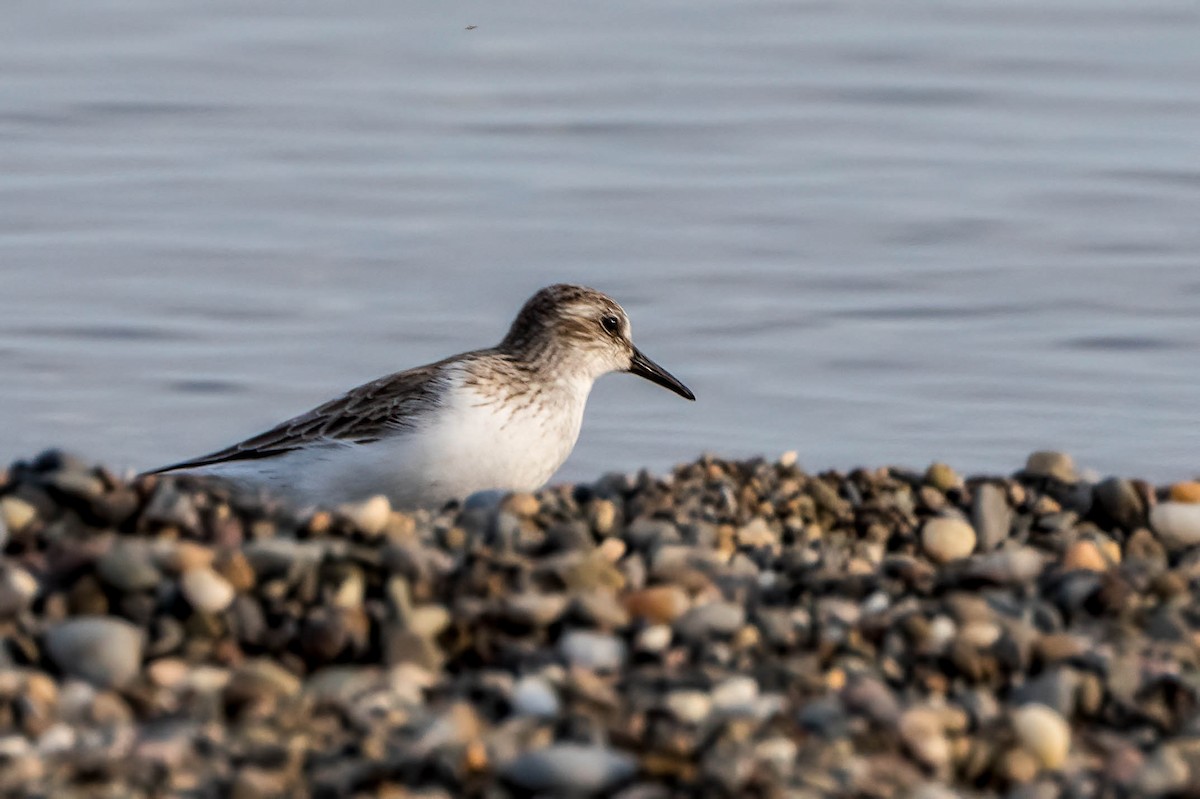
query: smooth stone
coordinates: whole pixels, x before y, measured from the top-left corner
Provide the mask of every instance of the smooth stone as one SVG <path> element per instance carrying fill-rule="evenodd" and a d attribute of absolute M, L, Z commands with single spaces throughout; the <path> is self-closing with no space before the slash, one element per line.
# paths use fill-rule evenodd
<path fill-rule="evenodd" d="M 569 796 L 596 794 L 610 789 L 632 777 L 637 772 L 637 762 L 632 755 L 606 747 L 568 743 L 561 743 L 524 753 L 501 769 L 502 778 L 527 791 Z"/>
<path fill-rule="evenodd" d="M 290 538 L 276 537 L 249 541 L 243 546 L 242 551 L 260 581 L 266 580 L 287 574 L 294 566 L 319 563 L 324 553 L 323 548 L 315 542 L 303 542 Z"/>
<path fill-rule="evenodd" d="M 699 724 L 707 718 L 713 709 L 713 701 L 704 691 L 682 689 L 669 692 L 663 700 L 663 705 L 667 711 L 680 721 L 686 724 Z"/>
<path fill-rule="evenodd" d="M 452 622 L 452 618 L 448 609 L 441 605 L 431 604 L 411 608 L 408 613 L 405 622 L 408 629 L 425 638 L 435 638 L 448 628 Z"/>
<path fill-rule="evenodd" d="M 557 692 L 547 680 L 539 676 L 526 676 L 517 681 L 510 697 L 512 712 L 517 715 L 551 719 L 558 717 L 561 705 Z"/>
<path fill-rule="evenodd" d="M 1160 567 L 1165 567 L 1167 563 L 1167 552 L 1162 542 L 1149 530 L 1145 528 L 1141 528 L 1133 533 L 1125 542 L 1123 555 L 1125 560 L 1134 561 L 1142 561 Z"/>
<path fill-rule="evenodd" d="M 625 531 L 625 538 L 631 547 L 638 549 L 647 549 L 654 545 L 677 542 L 679 538 L 679 532 L 674 524 L 666 520 L 643 517 L 639 517 L 632 522 Z"/>
<path fill-rule="evenodd" d="M 179 574 L 195 568 L 207 567 L 212 565 L 215 559 L 215 553 L 211 548 L 189 540 L 173 541 L 159 540 L 151 543 L 151 548 L 156 566 L 169 572 Z"/>
<path fill-rule="evenodd" d="M 1029 704 L 1018 708 L 1012 712 L 1012 725 L 1018 740 L 1024 748 L 1034 755 L 1044 768 L 1053 770 L 1061 768 L 1066 761 L 1070 749 L 1071 737 L 1070 727 L 1062 715 L 1052 708 L 1039 704 Z"/>
<path fill-rule="evenodd" d="M 992 483 L 983 483 L 976 487 L 972 501 L 971 520 L 977 534 L 980 550 L 985 552 L 996 549 L 1009 537 L 1014 519 L 1014 511 L 1009 503 L 1006 491 L 1003 487 Z"/>
<path fill-rule="evenodd" d="M 622 628 L 629 624 L 630 616 L 625 607 L 612 592 L 605 591 L 594 591 L 577 593 L 569 605 L 567 613 L 570 617 L 585 626 L 606 629 Z"/>
<path fill-rule="evenodd" d="M 1099 572 L 1108 571 L 1109 565 L 1096 543 L 1086 539 L 1082 539 L 1071 544 L 1064 553 L 1062 561 L 1063 568 L 1069 570 L 1085 570 Z"/>
<path fill-rule="evenodd" d="M 901 706 L 894 692 L 877 678 L 863 675 L 851 678 L 841 692 L 841 698 L 847 709 L 857 715 L 864 716 L 872 721 L 885 727 L 890 727 L 896 724 L 902 712 Z"/>
<path fill-rule="evenodd" d="M 330 595 L 329 602 L 332 606 L 344 609 L 359 609 L 363 604 L 366 591 L 366 579 L 362 571 L 355 567 L 351 567 L 339 574 L 340 581 Z"/>
<path fill-rule="evenodd" d="M 670 627 L 664 624 L 657 624 L 645 627 L 638 633 L 635 639 L 635 647 L 638 651 L 648 653 L 660 653 L 670 645 L 673 633 Z"/>
<path fill-rule="evenodd" d="M 92 474 L 80 471 L 59 471 L 52 474 L 46 482 L 50 486 L 64 494 L 88 500 L 96 500 L 104 494 L 104 484 L 99 478 Z"/>
<path fill-rule="evenodd" d="M 172 657 L 164 657 L 148 664 L 145 671 L 147 676 L 153 684 L 163 688 L 172 689 L 184 684 L 188 676 L 190 667 L 186 661 L 180 658 Z"/>
<path fill-rule="evenodd" d="M 1106 479 L 1095 485 L 1093 492 L 1093 496 L 1100 509 L 1114 522 L 1128 533 L 1146 525 L 1145 505 L 1137 489 L 1130 481 L 1115 477 Z"/>
<path fill-rule="evenodd" d="M 756 701 L 759 697 L 759 685 L 753 678 L 746 676 L 730 677 L 712 688 L 711 695 L 711 702 L 714 710 L 727 714 L 751 712 Z"/>
<path fill-rule="evenodd" d="M 736 533 L 736 539 L 739 546 L 747 548 L 763 548 L 776 546 L 779 542 L 779 534 L 773 530 L 765 519 L 761 517 L 756 517 L 747 524 L 739 528 Z"/>
<path fill-rule="evenodd" d="M 100 688 L 122 687 L 136 676 L 140 668 L 144 643 L 142 630 L 124 620 L 105 616 L 75 617 L 62 622 L 49 629 L 45 635 L 46 650 L 57 667 L 65 674 L 78 677 Z"/>
<path fill-rule="evenodd" d="M 615 503 L 607 499 L 596 499 L 591 504 L 588 510 L 588 518 L 593 530 L 602 535 L 606 535 L 612 532 L 616 525 L 617 515 L 617 509 Z"/>
<path fill-rule="evenodd" d="M 540 508 L 540 501 L 533 494 L 525 492 L 517 492 L 509 495 L 501 502 L 502 509 L 520 518 L 530 518 L 536 515 Z"/>
<path fill-rule="evenodd" d="M 1034 477 L 1053 478 L 1063 483 L 1072 484 L 1078 480 L 1078 476 L 1074 462 L 1071 456 L 1065 453 L 1054 451 L 1038 451 L 1029 455 L 1025 468 L 1025 473 Z"/>
<path fill-rule="evenodd" d="M 1200 482 L 1194 481 L 1187 481 L 1173 484 L 1169 491 L 1169 499 L 1172 501 L 1191 504 L 1200 503 Z"/>
<path fill-rule="evenodd" d="M 501 603 L 501 612 L 508 620 L 534 627 L 547 626 L 560 618 L 569 604 L 569 597 L 564 594 L 556 594 L 527 592 L 504 597 Z"/>
<path fill-rule="evenodd" d="M 967 557 L 975 550 L 976 536 L 974 527 L 959 519 L 948 517 L 936 517 L 928 520 L 922 528 L 921 538 L 922 548 L 931 559 L 938 563 L 944 563 Z"/>
<path fill-rule="evenodd" d="M 0 518 L 7 530 L 14 534 L 22 531 L 37 518 L 37 511 L 33 505 L 16 496 L 6 496 L 0 499 Z"/>
<path fill-rule="evenodd" d="M 1200 504 L 1166 501 L 1155 506 L 1150 513 L 1150 526 L 1169 551 L 1175 551 L 1188 548 L 1200 544 Z"/>
<path fill-rule="evenodd" d="M 653 623 L 671 623 L 687 611 L 691 603 L 686 591 L 676 585 L 666 584 L 653 586 L 626 594 L 623 599 L 626 609 L 632 617 L 645 619 Z"/>
<path fill-rule="evenodd" d="M 123 592 L 129 593 L 154 589 L 162 580 L 162 574 L 154 564 L 149 548 L 130 542 L 119 541 L 97 560 L 96 567 L 97 573 L 103 582 Z"/>
<path fill-rule="evenodd" d="M 294 696 L 300 692 L 302 685 L 301 680 L 293 674 L 273 661 L 263 658 L 259 658 L 246 662 L 230 675 L 224 689 L 228 695 L 240 698 L 256 698 L 263 697 L 282 698 Z"/>
<path fill-rule="evenodd" d="M 691 639 L 703 639 L 710 635 L 731 636 L 745 624 L 745 611 L 742 606 L 730 602 L 717 600 L 691 608 L 675 622 L 674 629 L 681 636 Z"/>
<path fill-rule="evenodd" d="M 14 615 L 25 610 L 31 605 L 39 590 L 39 584 L 37 578 L 28 571 L 11 562 L 6 562 L 0 557 L 0 617 L 4 617 Z"/>
<path fill-rule="evenodd" d="M 507 492 L 491 489 L 474 492 L 465 499 L 463 506 L 463 511 L 490 510 L 494 510 L 498 508 L 501 502 L 507 494 Z"/>
<path fill-rule="evenodd" d="M 392 509 L 388 498 L 383 495 L 375 495 L 363 501 L 343 504 L 338 507 L 337 512 L 339 516 L 349 522 L 359 531 L 368 536 L 374 537 L 381 534 L 387 526 Z"/>
<path fill-rule="evenodd" d="M 901 739 L 910 751 L 919 761 L 936 770 L 945 768 L 950 762 L 952 755 L 951 745 L 946 736 L 941 714 L 931 708 L 919 706 L 905 710 L 900 716 L 897 727 Z"/>
<path fill-rule="evenodd" d="M 201 568 L 188 571 L 180 577 L 180 590 L 190 605 L 198 610 L 210 613 L 219 613 L 228 608 L 236 596 L 236 592 L 230 583 L 210 568 Z"/>
<path fill-rule="evenodd" d="M 303 694 L 319 703 L 326 702 L 345 708 L 352 705 L 356 699 L 380 687 L 383 680 L 382 672 L 377 668 L 369 666 L 326 666 L 311 674 L 303 683 Z"/>
<path fill-rule="evenodd" d="M 585 668 L 595 671 L 616 671 L 625 663 L 627 651 L 624 641 L 612 635 L 588 631 L 575 630 L 567 633 L 560 640 L 558 646 L 560 653 L 571 665 Z"/>
<path fill-rule="evenodd" d="M 185 530 L 198 530 L 201 525 L 200 516 L 191 497 L 176 488 L 168 481 L 162 481 L 158 486 L 142 513 L 141 519 L 147 523 L 174 527 Z"/>
<path fill-rule="evenodd" d="M 943 493 L 962 486 L 964 481 L 953 469 L 944 463 L 937 462 L 930 465 L 926 471 L 923 479 L 925 483 Z"/>
<path fill-rule="evenodd" d="M 1013 549 L 1008 549 L 973 557 L 969 562 L 966 571 L 966 576 L 978 579 L 985 579 L 998 584 L 1011 585 L 1027 583 L 1039 575 L 1044 568 L 1045 558 L 1039 551 L 1031 547 L 1021 547 Z"/>

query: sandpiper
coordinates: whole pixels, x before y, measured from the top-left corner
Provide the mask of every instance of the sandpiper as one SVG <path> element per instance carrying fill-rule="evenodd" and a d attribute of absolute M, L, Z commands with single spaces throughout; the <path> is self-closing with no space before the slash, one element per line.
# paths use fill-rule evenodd
<path fill-rule="evenodd" d="M 639 375 L 692 401 L 696 398 L 685 385 L 641 353 L 632 343 L 629 320 L 621 306 L 603 293 L 586 287 L 558 284 L 540 290 L 524 304 L 503 340 L 495 347 L 473 351 L 377 379 L 256 436 L 222 450 L 154 471 L 206 473 L 251 486 L 261 486 L 301 503 L 327 506 L 383 494 L 401 507 L 436 506 L 481 490 L 530 491 L 543 486 L 569 455 L 578 437 L 586 401 L 595 380 L 608 372 L 623 371 Z"/>

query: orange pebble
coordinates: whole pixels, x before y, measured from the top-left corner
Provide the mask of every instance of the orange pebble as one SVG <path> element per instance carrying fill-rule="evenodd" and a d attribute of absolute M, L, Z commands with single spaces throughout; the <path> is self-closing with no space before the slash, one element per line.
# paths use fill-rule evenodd
<path fill-rule="evenodd" d="M 1200 503 L 1200 482 L 1194 481 L 1187 481 L 1174 484 L 1170 489 L 1170 499 L 1174 501 L 1186 503 Z"/>
<path fill-rule="evenodd" d="M 1067 570 L 1088 570 L 1098 572 L 1108 571 L 1108 563 L 1097 546 L 1092 540 L 1078 540 L 1069 546 L 1064 554 L 1063 565 Z"/>

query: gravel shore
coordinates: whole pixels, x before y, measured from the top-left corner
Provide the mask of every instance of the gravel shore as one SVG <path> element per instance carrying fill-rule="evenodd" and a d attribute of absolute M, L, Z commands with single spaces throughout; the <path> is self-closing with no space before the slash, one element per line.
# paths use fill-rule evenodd
<path fill-rule="evenodd" d="M 964 478 L 940 463 L 923 472 L 892 468 L 808 474 L 791 457 L 743 462 L 702 459 L 666 475 L 619 475 L 529 495 L 478 495 L 434 514 L 397 512 L 382 498 L 312 513 L 188 478 L 124 478 L 53 451 L 0 474 L 0 797 L 417 797 L 616 796 L 628 799 L 679 797 L 1159 797 L 1200 795 L 1200 607 L 1192 590 L 1200 576 L 1200 482 L 1156 487 L 1135 479 L 1084 480 L 1063 453 L 1035 453 L 1014 475 Z"/>

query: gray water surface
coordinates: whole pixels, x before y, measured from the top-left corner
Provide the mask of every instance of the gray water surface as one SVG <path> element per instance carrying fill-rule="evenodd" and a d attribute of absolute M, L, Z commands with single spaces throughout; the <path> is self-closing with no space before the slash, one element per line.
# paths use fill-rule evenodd
<path fill-rule="evenodd" d="M 640 346 L 696 390 L 695 405 L 627 375 L 604 378 L 594 392 L 579 444 L 561 479 L 671 464 L 705 451 L 735 456 L 796 450 L 809 469 L 946 460 L 962 470 L 1011 472 L 1033 448 L 1065 448 L 1094 470 L 1168 479 L 1200 472 L 1200 6 L 1192 0 L 1012 2 L 726 2 L 484 3 L 110 0 L 91 3 L 9 3 L 0 36 L 0 461 L 59 444 L 120 467 L 147 468 L 226 445 L 372 377 L 497 341 L 522 301 L 544 283 L 575 280 L 609 291 L 628 308 Z"/>

